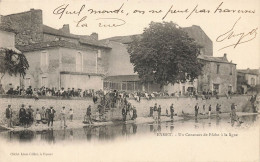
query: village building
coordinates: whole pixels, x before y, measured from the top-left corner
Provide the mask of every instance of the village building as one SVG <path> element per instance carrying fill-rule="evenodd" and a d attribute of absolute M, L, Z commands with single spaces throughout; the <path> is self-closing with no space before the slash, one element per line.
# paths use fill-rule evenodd
<path fill-rule="evenodd" d="M 237 72 L 237 88 L 239 93 L 243 94 L 247 93 L 249 89 L 260 85 L 260 69 L 251 69 L 247 68 L 249 69 L 238 69 Z"/>
<path fill-rule="evenodd" d="M 55 29 L 43 24 L 42 10 L 31 9 L 30 11 L 3 16 L 1 19 L 4 23 L 9 25 L 17 31 L 15 38 L 15 43 L 17 48 L 25 54 L 30 66 L 26 76 L 20 83 L 26 87 L 31 86 L 35 88 L 45 87 L 58 89 L 62 88 L 87 89 L 95 89 L 93 90 L 105 89 L 118 90 L 132 92 L 140 91 L 153 92 L 159 92 L 166 91 L 170 94 L 174 93 L 187 94 L 187 92 L 198 91 L 198 92 L 207 91 L 216 91 L 222 95 L 228 91 L 236 92 L 236 65 L 226 59 L 226 55 L 222 57 L 213 57 L 213 43 L 203 30 L 198 26 L 194 25 L 190 27 L 182 28 L 187 32 L 190 37 L 194 38 L 197 43 L 202 46 L 199 57 L 205 64 L 202 75 L 192 82 L 189 82 L 164 86 L 162 89 L 159 85 L 152 83 L 141 84 L 138 74 L 134 73 L 133 66 L 130 62 L 130 58 L 127 49 L 128 44 L 132 42 L 132 36 L 118 36 L 99 41 L 97 32 L 90 35 L 77 35 L 70 33 L 69 25 L 65 24 L 61 29 Z M 141 35 L 134 35 L 138 37 Z"/>
<path fill-rule="evenodd" d="M 16 47 L 24 53 L 30 65 L 29 69 L 22 83 L 26 87 L 31 86 L 34 88 L 39 88 L 44 87 L 61 89 L 62 87 L 65 89 L 70 88 L 86 90 L 92 89 L 99 90 L 103 88 L 103 79 L 105 72 L 103 62 L 106 59 L 105 52 L 111 48 L 98 40 L 98 34 L 94 33 L 89 36 L 83 35 L 76 35 L 70 33 L 69 25 L 65 24 L 61 29 L 55 29 L 43 24 L 42 11 L 31 9 L 30 11 L 4 16 L 1 18 L 5 23 L 10 25 L 18 32 L 15 38 Z"/>
<path fill-rule="evenodd" d="M 140 35 L 122 36 L 118 36 L 110 38 L 104 40 L 109 41 L 108 45 L 112 48 L 109 52 L 108 69 L 108 77 L 105 78 L 104 83 L 104 89 L 114 89 L 132 91 L 144 91 L 151 92 L 166 91 L 170 94 L 174 93 L 178 93 L 183 95 L 189 92 L 198 91 L 198 92 L 207 91 L 214 91 L 220 94 L 224 94 L 229 91 L 234 92 L 236 91 L 236 64 L 228 61 L 226 54 L 222 57 L 213 57 L 213 43 L 203 30 L 198 26 L 194 25 L 190 27 L 183 28 L 188 34 L 191 37 L 200 45 L 202 46 L 198 59 L 202 60 L 205 65 L 203 69 L 203 75 L 200 76 L 192 82 L 187 81 L 186 83 L 177 83 L 173 85 L 170 84 L 162 88 L 158 85 L 153 83 L 141 84 L 137 73 L 134 73 L 134 68 L 130 61 L 130 57 L 127 51 L 127 45 L 132 42 L 132 37 L 140 37 Z"/>
<path fill-rule="evenodd" d="M 1 23 L 1 21 L 0 20 L 0 52 L 4 52 L 2 50 L 7 49 L 12 50 L 18 54 L 22 54 L 21 53 L 18 49 L 15 48 L 15 31 L 9 27 Z M 7 73 L 0 73 L 0 83 L 5 92 L 6 92 L 11 88 L 15 88 L 18 86 L 20 86 L 20 78 L 21 80 L 19 73 L 17 76 L 13 75 L 12 76 Z M 1 53 L 0 58 L 0 64 L 3 64 L 2 60 L 3 60 L 4 55 L 5 54 Z"/>

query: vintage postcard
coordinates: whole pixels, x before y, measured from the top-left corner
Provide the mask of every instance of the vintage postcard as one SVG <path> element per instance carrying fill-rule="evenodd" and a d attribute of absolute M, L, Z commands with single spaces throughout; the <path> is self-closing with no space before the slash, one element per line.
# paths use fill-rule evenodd
<path fill-rule="evenodd" d="M 260 94 L 260 30 L 260 0 L 252 0 L 114 0 L 0 0 L 0 162 L 81 162 L 96 161 L 101 162 L 145 161 L 229 162 L 258 162 L 260 158 L 260 124 Z"/>

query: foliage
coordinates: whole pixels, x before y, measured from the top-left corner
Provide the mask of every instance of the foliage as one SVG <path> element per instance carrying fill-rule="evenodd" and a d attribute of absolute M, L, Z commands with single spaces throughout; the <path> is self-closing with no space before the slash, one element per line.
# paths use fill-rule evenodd
<path fill-rule="evenodd" d="M 26 75 L 26 71 L 29 67 L 28 61 L 27 61 L 26 57 L 22 54 L 20 54 L 10 49 L 4 48 L 0 48 L 0 72 L 2 75 L 0 79 L 2 79 L 5 74 L 7 73 L 12 76 L 13 75 L 21 74 L 19 75 L 23 77 Z"/>
<path fill-rule="evenodd" d="M 200 75 L 202 70 L 203 65 L 197 58 L 200 53 L 200 46 L 196 43 L 194 39 L 190 38 L 186 32 L 176 24 L 172 22 L 167 22 L 159 23 L 151 22 L 148 28 L 145 28 L 143 34 L 138 38 L 133 36 L 133 42 L 129 44 L 128 49 L 130 56 L 130 60 L 134 67 L 134 71 L 138 73 L 140 78 L 142 82 L 146 82 L 153 81 L 153 82 L 161 85 L 161 87 L 170 83 L 175 84 L 173 83 L 185 82 L 188 80 L 192 81 Z"/>

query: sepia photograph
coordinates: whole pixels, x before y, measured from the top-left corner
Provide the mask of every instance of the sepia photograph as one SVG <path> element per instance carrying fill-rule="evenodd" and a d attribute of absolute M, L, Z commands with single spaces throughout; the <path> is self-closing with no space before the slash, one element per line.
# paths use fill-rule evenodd
<path fill-rule="evenodd" d="M 260 1 L 256 0 L 181 0 L 48 0 L 0 0 L 0 162 L 7 162 L 82 162 L 108 162 L 174 161 L 197 162 L 260 162 L 260 45 L 259 29 L 260 23 Z"/>

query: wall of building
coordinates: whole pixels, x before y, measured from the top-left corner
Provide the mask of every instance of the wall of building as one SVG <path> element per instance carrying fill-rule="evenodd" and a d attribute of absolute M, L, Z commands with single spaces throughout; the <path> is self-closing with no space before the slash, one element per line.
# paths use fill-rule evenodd
<path fill-rule="evenodd" d="M 195 39 L 198 44 L 202 46 L 204 47 L 201 50 L 201 54 L 211 56 L 213 56 L 213 44 L 211 40 L 201 28 L 200 26 L 193 25 L 190 27 L 184 28 L 184 29 L 188 34 L 191 38 Z"/>
<path fill-rule="evenodd" d="M 61 65 L 61 71 L 79 72 L 92 73 L 96 73 L 97 71 L 97 51 L 95 50 L 88 50 L 86 51 L 73 49 L 65 48 L 60 48 L 61 58 L 62 67 Z M 79 63 L 75 60 L 79 52 L 82 56 L 81 60 L 80 58 L 81 63 L 77 64 Z M 79 65 L 82 64 L 82 67 Z M 76 67 L 77 66 L 79 67 Z"/>
<path fill-rule="evenodd" d="M 43 77 L 47 78 L 45 86 L 50 88 L 53 87 L 59 87 L 59 63 L 59 50 L 60 49 L 57 48 L 53 49 L 47 49 L 39 51 L 27 52 L 24 53 L 28 61 L 30 66 L 28 70 L 24 80 L 23 79 L 23 84 L 27 87 L 29 86 L 27 81 L 26 80 L 30 78 L 30 85 L 34 88 L 39 88 L 43 86 Z M 48 56 L 47 57 L 47 65 L 41 65 L 41 54 L 42 52 L 46 52 Z"/>
<path fill-rule="evenodd" d="M 197 88 L 198 82 L 196 78 L 193 82 L 179 83 L 175 83 L 174 85 L 170 84 L 166 86 L 164 86 L 164 90 L 167 90 L 169 94 L 175 93 L 179 92 L 177 93 L 181 92 L 181 95 L 183 95 L 187 93 L 188 92 L 188 88 L 190 87 L 194 89 L 192 90 L 197 90 Z"/>
<path fill-rule="evenodd" d="M 0 42 L 0 47 L 9 48 L 14 48 L 15 46 L 15 35 L 14 33 L 1 30 L 0 31 L 0 39 L 1 37 Z"/>
<path fill-rule="evenodd" d="M 206 92 L 209 88 L 209 90 L 213 91 L 213 84 L 219 84 L 219 94 L 224 94 L 228 92 L 228 87 L 231 86 L 232 86 L 232 91 L 235 92 L 236 92 L 237 85 L 236 87 L 237 82 L 236 71 L 236 66 L 235 64 L 223 63 L 211 62 L 207 62 L 205 66 L 203 68 L 203 74 L 200 76 L 199 77 L 198 90 L 201 91 L 205 90 Z M 219 65 L 219 73 L 217 73 L 217 65 Z M 231 72 L 232 69 L 232 74 Z"/>
<path fill-rule="evenodd" d="M 258 79 L 257 75 L 249 74 L 245 74 L 245 79 L 246 79 L 248 84 L 252 86 L 256 86 L 258 81 Z"/>
<path fill-rule="evenodd" d="M 77 89 L 79 88 L 83 90 L 87 90 L 91 89 L 98 90 L 103 89 L 103 81 L 101 76 L 95 76 L 82 74 L 61 74 L 61 88 L 62 86 L 65 90 L 69 88 L 72 89 L 72 88 Z"/>
<path fill-rule="evenodd" d="M 98 49 L 100 50 L 100 55 L 101 53 L 100 57 L 98 57 L 97 62 L 98 68 L 97 66 L 97 71 L 100 75 L 101 74 L 107 75 L 108 73 L 109 65 L 108 67 L 108 62 L 110 55 L 109 53 L 110 49 Z"/>
<path fill-rule="evenodd" d="M 15 39 L 15 35 L 14 33 L 1 30 L 0 31 L 0 48 L 16 49 L 15 48 L 15 43 L 14 45 Z M 9 84 L 11 83 L 13 88 L 17 88 L 15 87 L 20 86 L 20 77 L 19 73 L 16 77 L 15 75 L 11 76 L 8 73 L 4 74 L 0 73 L 0 77 L 4 76 L 3 77 L 1 80 L 2 87 L 4 88 L 5 92 L 7 92 L 8 91 L 10 87 Z"/>
<path fill-rule="evenodd" d="M 5 74 L 3 78 L 1 80 L 0 84 L 2 84 L 2 86 L 4 89 L 6 93 L 10 88 L 9 84 L 11 83 L 12 84 L 12 88 L 14 88 L 14 89 L 18 86 L 20 86 L 20 78 L 19 74 L 16 76 L 12 75 L 14 76 L 10 76 L 9 74 Z M 2 73 L 0 73 L 0 78 L 2 75 Z"/>
<path fill-rule="evenodd" d="M 110 41 L 109 45 L 112 49 L 108 52 L 109 57 L 107 61 L 108 67 L 108 76 L 123 75 L 133 75 L 137 73 L 134 73 L 134 68 L 132 64 L 130 62 L 130 56 L 128 52 L 127 51 L 127 45 L 121 43 Z"/>
<path fill-rule="evenodd" d="M 18 33 L 15 38 L 15 43 L 18 45 L 25 45 L 36 42 L 39 42 L 43 40 L 43 36 L 42 19 L 42 12 L 41 10 L 37 10 L 31 9 L 30 11 L 14 14 L 9 15 L 5 16 L 2 17 L 2 23 L 5 23 L 11 25 L 12 28 L 18 32 Z"/>

